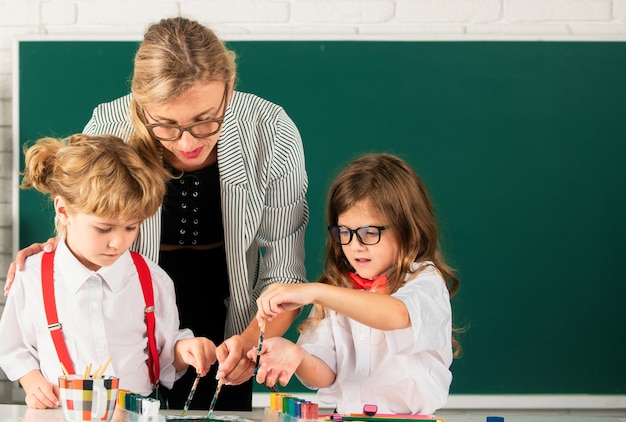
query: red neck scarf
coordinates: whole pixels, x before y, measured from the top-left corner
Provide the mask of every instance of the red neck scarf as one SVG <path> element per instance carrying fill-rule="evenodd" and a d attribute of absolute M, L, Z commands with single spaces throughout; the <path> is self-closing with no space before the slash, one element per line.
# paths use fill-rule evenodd
<path fill-rule="evenodd" d="M 355 289 L 364 290 L 385 294 L 389 294 L 389 289 L 387 281 L 387 276 L 384 274 L 380 276 L 376 277 L 372 279 L 368 279 L 364 278 L 353 272 L 349 272 L 348 275 L 352 281 Z"/>

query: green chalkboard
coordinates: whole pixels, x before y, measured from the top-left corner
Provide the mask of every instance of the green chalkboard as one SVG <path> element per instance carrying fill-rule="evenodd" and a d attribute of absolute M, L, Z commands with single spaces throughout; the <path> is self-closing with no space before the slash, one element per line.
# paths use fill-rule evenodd
<path fill-rule="evenodd" d="M 626 42 L 438 42 L 240 41 L 228 43 L 239 55 L 238 89 L 255 93 L 284 106 L 302 132 L 310 182 L 311 221 L 307 233 L 307 269 L 311 280 L 320 274 L 323 256 L 325 195 L 330 181 L 346 163 L 361 153 L 379 151 L 395 153 L 406 159 L 425 180 L 435 203 L 442 230 L 443 251 L 460 276 L 462 289 L 453 301 L 456 325 L 468 327 L 461 339 L 465 354 L 453 364 L 452 394 L 626 394 L 626 318 L 622 307 L 626 292 L 626 221 Z M 19 43 L 19 122 L 20 144 L 45 135 L 64 136 L 82 130 L 95 105 L 127 93 L 136 42 L 23 42 Z M 37 194 L 20 193 L 19 247 L 50 236 L 50 217 Z"/>

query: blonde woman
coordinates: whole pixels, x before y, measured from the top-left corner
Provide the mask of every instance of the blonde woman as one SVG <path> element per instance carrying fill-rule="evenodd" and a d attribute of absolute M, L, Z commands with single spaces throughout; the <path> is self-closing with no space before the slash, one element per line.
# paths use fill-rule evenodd
<path fill-rule="evenodd" d="M 166 19 L 149 26 L 135 57 L 132 94 L 98 106 L 84 129 L 86 133 L 113 133 L 128 141 L 147 160 L 163 165 L 172 175 L 162 207 L 142 225 L 133 248 L 158 262 L 174 280 L 182 326 L 220 343 L 217 352 L 219 366 L 200 382 L 191 408 L 206 409 L 213 394 L 216 375 L 230 385 L 220 393 L 217 410 L 251 410 L 253 364 L 246 356 L 246 351 L 258 341 L 259 328 L 253 318 L 256 311 L 256 299 L 267 286 L 277 283 L 301 283 L 306 281 L 304 262 L 304 235 L 309 216 L 306 194 L 308 186 L 302 143 L 298 129 L 281 107 L 254 95 L 235 90 L 236 72 L 235 56 L 211 30 L 197 22 L 181 17 Z M 169 396 L 170 408 L 182 408 L 196 374 L 191 369 L 174 387 Z M 295 317 L 296 313 L 286 313 L 267 325 L 266 337 L 283 335 Z M 18 253 L 15 262 L 21 269 L 24 257 L 40 250 L 44 245 L 36 243 Z M 12 263 L 6 280 L 9 287 L 15 267 Z"/>

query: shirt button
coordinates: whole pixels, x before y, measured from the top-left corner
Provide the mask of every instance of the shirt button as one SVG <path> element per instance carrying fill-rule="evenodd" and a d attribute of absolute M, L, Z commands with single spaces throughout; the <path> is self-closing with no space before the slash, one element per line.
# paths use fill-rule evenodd
<path fill-rule="evenodd" d="M 361 335 L 360 338 L 361 341 L 364 342 L 366 341 L 366 337 L 365 335 Z"/>

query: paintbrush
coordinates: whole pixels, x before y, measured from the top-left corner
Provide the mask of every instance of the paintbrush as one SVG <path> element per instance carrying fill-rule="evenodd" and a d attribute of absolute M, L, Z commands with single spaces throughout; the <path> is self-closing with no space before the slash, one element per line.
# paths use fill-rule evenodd
<path fill-rule="evenodd" d="M 259 368 L 260 360 L 261 353 L 264 339 L 264 334 L 266 322 L 264 319 L 260 327 L 259 338 L 259 340 L 257 348 L 257 354 L 255 367 L 254 372 L 255 376 L 257 373 Z M 270 387 L 266 385 L 267 388 L 272 392 L 278 392 L 278 390 L 276 386 L 274 386 Z"/>
<path fill-rule="evenodd" d="M 259 339 L 257 349 L 257 354 L 255 367 L 254 372 L 255 376 L 257 374 L 259 367 L 262 348 L 264 337 L 264 335 L 265 327 L 266 323 L 264 319 L 260 327 L 259 335 Z"/>
<path fill-rule="evenodd" d="M 217 384 L 216 390 L 215 392 L 208 411 L 207 418 L 211 418 L 214 409 L 217 401 L 218 396 L 223 384 L 223 379 L 220 379 Z"/>
<path fill-rule="evenodd" d="M 184 405 L 181 416 L 185 416 L 187 413 L 192 400 L 199 382 L 201 377 L 202 376 L 198 373 L 193 383 L 187 399 Z"/>

